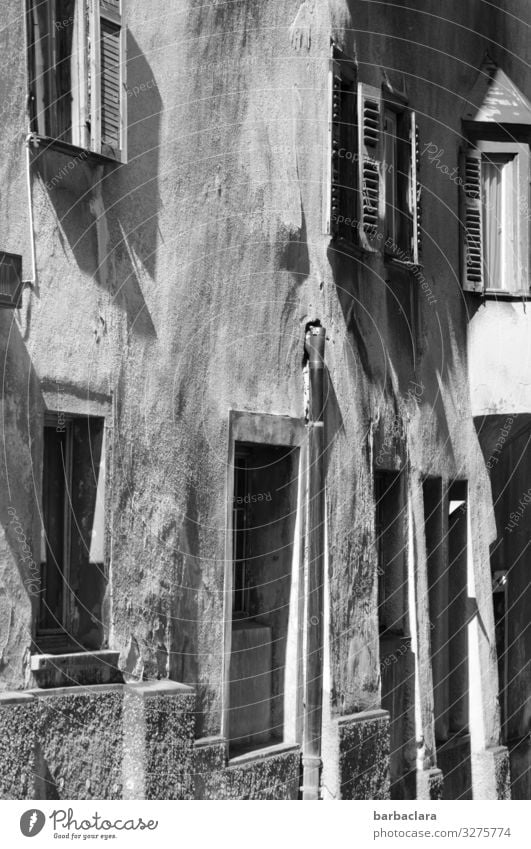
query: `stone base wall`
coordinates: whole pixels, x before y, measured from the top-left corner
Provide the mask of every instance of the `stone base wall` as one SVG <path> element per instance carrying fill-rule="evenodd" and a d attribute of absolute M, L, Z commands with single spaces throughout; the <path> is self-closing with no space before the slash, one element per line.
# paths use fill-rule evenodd
<path fill-rule="evenodd" d="M 35 690 L 19 694 L 3 694 L 0 698 L 0 799 L 37 799 L 70 800 L 139 798 L 146 799 L 193 799 L 193 749 L 195 697 L 191 688 L 169 681 L 125 685 L 101 685 Z"/>
<path fill-rule="evenodd" d="M 389 714 L 383 709 L 355 714 L 341 719 L 338 724 L 339 746 L 339 798 L 354 800 L 381 800 L 390 798 L 390 737 Z"/>
<path fill-rule="evenodd" d="M 35 791 L 37 798 L 62 800 L 75 799 L 122 799 L 122 734 L 123 688 L 118 685 L 96 686 L 44 691 L 35 696 L 37 722 L 34 730 L 36 759 Z"/>
<path fill-rule="evenodd" d="M 193 753 L 195 696 L 191 688 L 174 682 L 163 681 L 133 684 L 126 687 L 124 701 L 123 748 L 124 799 L 193 799 Z"/>
<path fill-rule="evenodd" d="M 443 774 L 439 768 L 430 768 L 417 771 L 417 799 L 428 800 L 441 800 L 443 797 L 443 789 L 444 781 Z"/>
<path fill-rule="evenodd" d="M 226 761 L 226 741 L 220 737 L 194 740 L 195 694 L 191 688 L 168 680 L 143 683 L 41 690 L 0 695 L 0 799 L 29 799 L 80 800 L 93 799 L 227 799 L 294 800 L 300 798 L 301 754 L 299 746 L 277 745 Z M 333 759 L 338 769 L 333 799 L 385 800 L 390 798 L 389 714 L 384 710 L 377 710 L 344 717 L 337 721 Z M 432 768 L 417 775 L 417 798 L 438 799 L 470 792 L 470 770 L 463 768 L 463 760 L 470 767 L 469 741 L 462 740 L 442 751 L 446 770 Z M 509 752 L 503 746 L 472 754 L 475 798 L 510 798 Z M 529 756 L 527 750 L 519 758 L 524 764 Z M 513 751 L 511 767 L 515 767 L 516 756 Z"/>
<path fill-rule="evenodd" d="M 0 694 L 0 799 L 18 800 L 35 798 L 35 764 L 36 754 L 35 749 L 36 703 L 31 696 L 21 693 Z"/>
<path fill-rule="evenodd" d="M 226 762 L 226 741 L 221 738 L 194 741 L 195 696 L 191 688 L 171 681 L 154 681 L 145 683 L 83 686 L 5 694 L 0 697 L 0 798 L 71 800 L 108 799 L 298 799 L 300 783 L 300 747 L 277 746 Z"/>
<path fill-rule="evenodd" d="M 295 800 L 299 797 L 300 775 L 300 750 L 298 746 L 288 747 L 280 745 L 231 760 L 227 765 L 225 758 L 225 744 L 221 737 L 196 741 L 194 749 L 194 782 L 196 799 L 225 800 L 249 799 L 270 800 Z"/>

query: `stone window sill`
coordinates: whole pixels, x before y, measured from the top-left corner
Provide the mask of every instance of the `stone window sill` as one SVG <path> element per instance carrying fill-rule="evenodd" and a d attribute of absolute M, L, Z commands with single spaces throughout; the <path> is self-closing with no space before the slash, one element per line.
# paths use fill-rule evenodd
<path fill-rule="evenodd" d="M 69 687 L 84 685 L 94 685 L 123 683 L 123 676 L 118 666 L 119 652 L 107 650 L 93 652 L 89 651 L 63 654 L 31 654 L 31 671 L 38 687 L 42 689 Z"/>
<path fill-rule="evenodd" d="M 260 749 L 256 749 L 237 756 L 228 758 L 228 767 L 239 766 L 278 755 L 287 754 L 300 751 L 300 745 L 296 743 L 277 743 Z"/>

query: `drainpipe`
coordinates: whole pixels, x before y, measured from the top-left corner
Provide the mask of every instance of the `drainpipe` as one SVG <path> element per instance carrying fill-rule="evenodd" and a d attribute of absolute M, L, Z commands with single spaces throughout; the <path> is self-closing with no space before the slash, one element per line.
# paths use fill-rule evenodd
<path fill-rule="evenodd" d="M 318 800 L 320 796 L 322 713 L 323 681 L 323 622 L 325 501 L 323 456 L 324 446 L 324 424 L 323 417 L 324 395 L 324 365 L 325 329 L 317 323 L 306 326 L 305 353 L 308 363 L 310 391 L 308 423 L 308 557 L 306 669 L 302 766 L 303 770 L 302 800 Z"/>

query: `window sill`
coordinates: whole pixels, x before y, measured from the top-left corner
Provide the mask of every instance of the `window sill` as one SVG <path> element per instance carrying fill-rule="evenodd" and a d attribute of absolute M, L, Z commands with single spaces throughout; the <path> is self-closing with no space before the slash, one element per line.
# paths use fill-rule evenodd
<path fill-rule="evenodd" d="M 470 735 L 469 731 L 464 730 L 457 732 L 450 732 L 450 736 L 445 740 L 437 740 L 436 743 L 438 754 L 442 751 L 448 751 L 457 748 L 461 746 L 470 744 Z"/>
<path fill-rule="evenodd" d="M 234 767 L 243 765 L 252 762 L 265 759 L 277 755 L 281 755 L 300 752 L 300 745 L 296 743 L 277 743 L 247 752 L 233 757 L 229 757 L 228 762 L 228 767 Z"/>
<path fill-rule="evenodd" d="M 329 247 L 337 253 L 343 255 L 349 256 L 358 260 L 366 261 L 370 257 L 378 255 L 381 253 L 378 249 L 370 250 L 357 243 L 348 240 L 341 237 L 330 237 Z"/>
<path fill-rule="evenodd" d="M 404 270 L 413 272 L 418 270 L 419 271 L 423 271 L 423 265 L 420 263 L 406 260 L 402 260 L 389 253 L 385 252 L 384 255 L 384 261 L 386 265 Z"/>
<path fill-rule="evenodd" d="M 531 291 L 527 290 L 517 291 L 498 290 L 490 289 L 474 292 L 470 291 L 469 294 L 479 296 L 484 299 L 491 300 L 505 300 L 514 301 L 531 300 Z"/>
<path fill-rule="evenodd" d="M 84 685 L 109 684 L 123 683 L 123 676 L 118 666 L 119 652 L 108 650 L 100 651 L 86 651 L 63 654 L 32 654 L 30 667 L 38 687 L 44 689 L 79 686 Z"/>
<path fill-rule="evenodd" d="M 39 149 L 41 153 L 47 150 L 52 150 L 69 156 L 73 158 L 78 158 L 90 161 L 99 164 L 110 164 L 119 165 L 124 164 L 120 158 L 107 155 L 57 139 L 33 133 L 32 138 Z"/>

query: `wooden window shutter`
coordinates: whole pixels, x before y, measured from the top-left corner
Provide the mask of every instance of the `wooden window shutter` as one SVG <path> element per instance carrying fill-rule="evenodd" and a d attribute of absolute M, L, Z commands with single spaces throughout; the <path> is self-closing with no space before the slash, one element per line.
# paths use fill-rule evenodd
<path fill-rule="evenodd" d="M 92 96 L 93 100 L 93 147 L 104 155 L 123 160 L 125 156 L 125 115 L 126 99 L 124 95 L 125 83 L 125 29 L 122 24 L 121 0 L 94 0 L 95 5 L 93 33 L 93 43 L 99 47 L 94 49 L 93 54 Z"/>
<path fill-rule="evenodd" d="M 481 151 L 473 149 L 469 149 L 461 154 L 461 202 L 462 250 L 462 285 L 464 290 L 477 292 L 484 290 L 484 271 L 482 190 Z"/>
<path fill-rule="evenodd" d="M 333 61 L 331 65 L 331 111 L 330 122 L 331 144 L 331 168 L 330 191 L 330 225 L 329 232 L 333 235 L 337 235 L 339 227 L 338 220 L 340 209 L 339 151 L 341 147 L 341 73 L 337 62 Z"/>
<path fill-rule="evenodd" d="M 420 177 L 420 168 L 421 160 L 419 131 L 416 114 L 412 111 L 411 116 L 410 130 L 411 136 L 411 183 L 410 188 L 413 225 L 411 251 L 412 261 L 416 264 L 421 263 L 422 253 L 422 189 Z"/>
<path fill-rule="evenodd" d="M 381 247 L 376 238 L 380 229 L 381 163 L 381 118 L 382 112 L 381 95 L 378 89 L 359 83 L 358 90 L 358 157 L 359 185 L 358 200 L 359 236 L 360 244 L 365 250 L 376 251 Z"/>
<path fill-rule="evenodd" d="M 334 49 L 334 57 L 331 62 L 330 117 L 330 177 L 329 216 L 326 232 L 352 242 L 357 242 L 357 149 L 358 144 L 355 69 L 351 61 L 337 58 L 343 54 Z"/>

